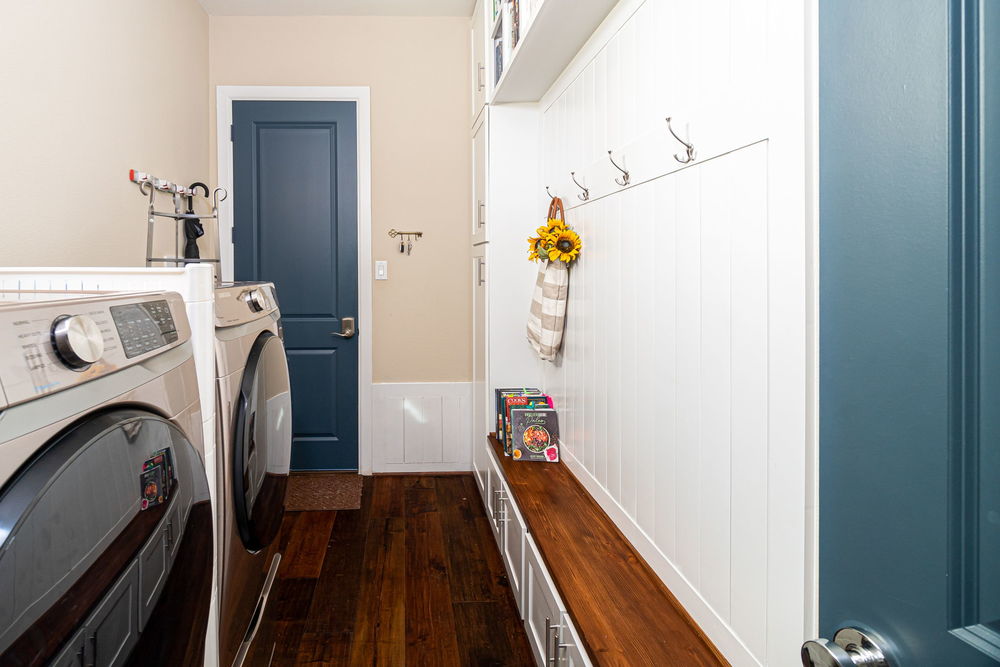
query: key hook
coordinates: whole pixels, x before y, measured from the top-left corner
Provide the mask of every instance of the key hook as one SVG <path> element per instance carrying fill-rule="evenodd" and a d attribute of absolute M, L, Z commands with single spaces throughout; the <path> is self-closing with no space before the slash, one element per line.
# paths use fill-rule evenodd
<path fill-rule="evenodd" d="M 685 147 L 685 157 L 682 158 L 680 154 L 675 154 L 674 157 L 679 163 L 686 164 L 695 161 L 697 156 L 695 148 L 692 144 L 678 136 L 674 131 L 671 124 L 671 117 L 667 117 L 666 121 L 669 131 L 673 137 Z"/>
<path fill-rule="evenodd" d="M 616 163 L 613 157 L 611 150 L 608 150 L 608 155 L 611 162 L 623 175 L 620 179 L 618 178 L 615 179 L 615 183 L 623 187 L 630 185 L 630 173 L 621 166 Z"/>
<path fill-rule="evenodd" d="M 582 201 L 588 201 L 590 196 L 589 193 L 589 189 L 584 186 L 577 181 L 575 177 L 575 171 L 571 173 L 571 177 L 574 183 L 583 191 L 582 194 L 578 194 L 578 198 Z"/>

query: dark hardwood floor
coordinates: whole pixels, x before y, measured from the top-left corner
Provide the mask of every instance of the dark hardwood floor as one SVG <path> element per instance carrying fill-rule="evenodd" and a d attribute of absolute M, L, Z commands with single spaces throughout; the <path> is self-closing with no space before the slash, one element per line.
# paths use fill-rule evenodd
<path fill-rule="evenodd" d="M 361 509 L 352 511 L 287 513 L 281 530 L 283 561 L 256 641 L 246 665 L 468 665 L 472 666 L 533 665 L 530 648 L 472 475 L 436 476 L 385 476 L 365 478 Z"/>

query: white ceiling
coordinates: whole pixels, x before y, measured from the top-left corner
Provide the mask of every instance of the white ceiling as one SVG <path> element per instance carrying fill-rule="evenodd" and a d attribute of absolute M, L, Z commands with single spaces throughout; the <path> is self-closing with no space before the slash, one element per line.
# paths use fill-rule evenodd
<path fill-rule="evenodd" d="M 395 16 L 471 16 L 474 6 L 475 0 L 199 0 L 209 15 L 311 16 L 322 15 L 372 15 Z"/>

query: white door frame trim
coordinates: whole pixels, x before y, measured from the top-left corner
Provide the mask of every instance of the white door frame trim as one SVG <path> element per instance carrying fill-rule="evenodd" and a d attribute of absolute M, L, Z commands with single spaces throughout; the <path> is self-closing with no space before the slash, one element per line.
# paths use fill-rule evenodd
<path fill-rule="evenodd" d="M 371 198 L 371 143 L 370 88 L 366 86 L 216 86 L 217 133 L 217 183 L 233 193 L 233 150 L 229 128 L 232 123 L 232 103 L 237 100 L 314 101 L 352 101 L 357 103 L 358 234 L 358 302 L 359 374 L 358 378 L 359 472 L 365 475 L 372 474 L 372 423 L 373 334 L 372 276 L 370 268 L 372 203 Z M 234 260 L 232 239 L 233 206 L 220 207 L 218 225 L 222 280 L 233 280 Z"/>

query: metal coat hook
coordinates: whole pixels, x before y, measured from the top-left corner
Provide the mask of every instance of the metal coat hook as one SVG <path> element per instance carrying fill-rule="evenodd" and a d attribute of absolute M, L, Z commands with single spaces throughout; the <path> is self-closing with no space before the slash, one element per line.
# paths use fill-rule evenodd
<path fill-rule="evenodd" d="M 217 213 L 218 206 L 221 202 L 225 201 L 228 197 L 228 192 L 225 188 L 221 187 L 216 187 L 213 191 L 212 195 L 213 197 L 213 213 Z M 219 197 L 221 192 L 221 198 Z M 207 192 L 206 195 L 207 198 Z"/>
<path fill-rule="evenodd" d="M 547 194 L 551 199 L 555 199 L 556 197 L 553 195 L 552 194 L 549 189 L 549 186 L 545 186 L 545 189 Z"/>
<path fill-rule="evenodd" d="M 679 163 L 686 164 L 692 162 L 696 159 L 697 154 L 694 146 L 693 145 L 676 134 L 672 128 L 671 121 L 671 117 L 667 117 L 666 121 L 668 129 L 674 138 L 684 146 L 686 150 L 686 154 L 683 159 L 679 154 L 675 154 L 674 157 Z"/>
<path fill-rule="evenodd" d="M 581 201 L 589 201 L 589 189 L 584 186 L 577 181 L 575 177 L 575 171 L 571 173 L 571 177 L 574 183 L 583 191 L 582 194 L 579 194 L 578 197 Z"/>
<path fill-rule="evenodd" d="M 630 173 L 621 166 L 617 164 L 613 158 L 612 151 L 608 149 L 608 155 L 611 162 L 618 170 L 622 172 L 623 176 L 615 179 L 615 183 L 623 187 L 630 185 Z"/>

